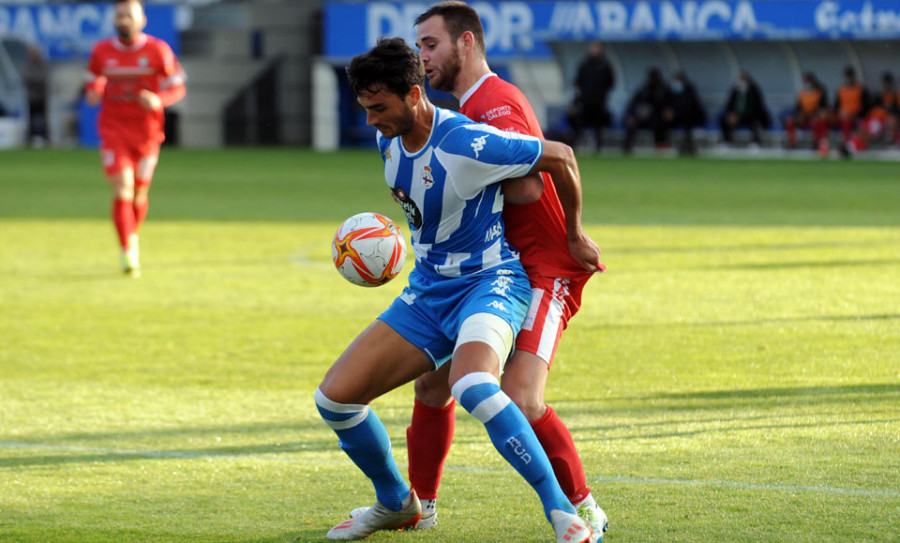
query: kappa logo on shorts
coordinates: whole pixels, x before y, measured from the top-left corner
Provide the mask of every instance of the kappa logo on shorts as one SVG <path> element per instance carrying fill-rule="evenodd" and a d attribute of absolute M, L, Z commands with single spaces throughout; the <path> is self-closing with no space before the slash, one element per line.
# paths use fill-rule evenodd
<path fill-rule="evenodd" d="M 508 314 L 509 312 L 505 305 L 501 301 L 494 300 L 487 304 L 486 306 Z"/>
<path fill-rule="evenodd" d="M 514 282 L 512 277 L 498 276 L 491 284 L 491 292 L 498 295 L 502 296 L 508 299 L 508 294 L 510 289 L 510 285 Z"/>

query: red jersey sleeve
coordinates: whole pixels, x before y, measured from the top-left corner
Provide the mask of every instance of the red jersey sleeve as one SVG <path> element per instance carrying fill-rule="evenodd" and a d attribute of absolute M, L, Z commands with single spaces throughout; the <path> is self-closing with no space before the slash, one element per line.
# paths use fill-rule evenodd
<path fill-rule="evenodd" d="M 93 48 L 88 64 L 86 76 L 85 87 L 86 92 L 91 90 L 102 93 L 105 87 L 106 81 L 102 68 L 102 41 Z"/>
<path fill-rule="evenodd" d="M 160 98 L 163 107 L 168 107 L 181 100 L 186 95 L 186 89 L 184 81 L 184 74 L 180 64 L 171 48 L 166 42 L 159 40 L 157 43 L 157 48 L 161 64 L 161 75 L 163 79 L 160 83 L 159 89 L 157 93 Z"/>

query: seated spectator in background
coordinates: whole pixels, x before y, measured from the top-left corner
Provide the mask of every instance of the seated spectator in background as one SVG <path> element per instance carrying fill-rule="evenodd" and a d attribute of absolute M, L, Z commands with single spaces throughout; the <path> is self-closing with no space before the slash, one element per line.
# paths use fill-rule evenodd
<path fill-rule="evenodd" d="M 846 145 L 855 130 L 870 109 L 870 95 L 862 82 L 858 80 L 854 68 L 847 66 L 844 70 L 843 83 L 838 87 L 832 112 L 830 118 L 830 127 L 840 128 L 842 135 L 842 145 Z M 827 149 L 820 146 L 819 150 L 822 155 L 827 154 Z"/>
<path fill-rule="evenodd" d="M 771 126 L 771 116 L 765 103 L 762 91 L 758 85 L 748 72 L 742 70 L 739 74 L 737 82 L 732 88 L 722 116 L 720 120 L 720 125 L 723 141 L 728 144 L 733 143 L 734 130 L 739 127 L 750 128 L 752 136 L 752 142 L 758 145 L 762 144 L 761 131 Z"/>
<path fill-rule="evenodd" d="M 672 108 L 673 96 L 659 69 L 654 67 L 649 69 L 644 84 L 632 95 L 625 112 L 625 123 L 626 133 L 623 145 L 623 153 L 630 153 L 633 149 L 634 140 L 638 129 L 649 129 L 653 131 L 654 143 L 658 149 L 667 148 L 669 144 L 668 139 L 671 117 L 667 121 L 665 112 Z"/>
<path fill-rule="evenodd" d="M 592 42 L 589 47 L 588 53 L 579 66 L 574 84 L 575 96 L 569 109 L 568 120 L 574 132 L 574 140 L 573 145 L 578 143 L 585 129 L 589 127 L 594 128 L 596 149 L 600 151 L 603 140 L 603 129 L 611 125 L 611 115 L 607 108 L 607 97 L 615 83 L 615 76 L 611 65 L 604 53 L 604 47 L 602 42 Z"/>
<path fill-rule="evenodd" d="M 683 154 L 692 154 L 697 152 L 693 138 L 693 129 L 704 125 L 706 121 L 706 113 L 695 86 L 687 77 L 683 71 L 678 71 L 673 76 L 670 87 L 671 93 L 671 108 L 664 112 L 665 119 L 672 128 L 681 128 L 683 132 L 683 138 L 678 151 Z"/>
<path fill-rule="evenodd" d="M 813 147 L 817 148 L 824 144 L 827 152 L 828 122 L 828 99 L 826 89 L 813 73 L 808 72 L 803 75 L 803 84 L 798 96 L 794 111 L 787 115 L 783 122 L 788 140 L 788 147 L 797 148 L 797 137 L 796 132 L 797 128 L 811 130 L 813 138 Z"/>
<path fill-rule="evenodd" d="M 853 156 L 867 148 L 871 142 L 882 141 L 897 144 L 900 139 L 900 130 L 898 130 L 898 116 L 900 116 L 900 94 L 896 87 L 894 77 L 891 73 L 885 72 L 881 79 L 881 87 L 879 92 L 873 93 L 875 98 L 873 104 L 858 127 L 854 135 L 841 146 L 841 154 L 846 157 Z"/>

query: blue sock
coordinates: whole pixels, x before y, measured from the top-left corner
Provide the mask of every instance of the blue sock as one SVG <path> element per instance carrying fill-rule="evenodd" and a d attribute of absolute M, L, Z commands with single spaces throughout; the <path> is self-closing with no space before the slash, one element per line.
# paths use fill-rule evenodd
<path fill-rule="evenodd" d="M 527 420 L 520 410 L 500 388 L 499 383 L 491 373 L 477 372 L 466 375 L 453 386 L 452 393 L 457 402 L 476 418 L 483 423 L 495 447 L 501 454 L 534 489 L 540 498 L 544 508 L 545 516 L 550 520 L 549 512 L 555 508 L 574 514 L 574 509 L 558 483 L 549 460 Z"/>
<path fill-rule="evenodd" d="M 317 388 L 315 399 L 318 410 L 325 421 L 337 434 L 340 446 L 351 459 L 371 480 L 375 488 L 377 499 L 386 507 L 393 510 L 403 510 L 402 502 L 408 495 L 410 491 L 399 470 L 392 455 L 389 437 L 381 421 L 366 405 L 356 404 L 340 404 L 329 399 Z"/>

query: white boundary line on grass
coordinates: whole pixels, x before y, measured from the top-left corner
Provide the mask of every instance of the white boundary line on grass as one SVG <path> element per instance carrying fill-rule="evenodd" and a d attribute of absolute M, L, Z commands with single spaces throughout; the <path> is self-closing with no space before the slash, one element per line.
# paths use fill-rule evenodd
<path fill-rule="evenodd" d="M 326 464 L 336 465 L 349 464 L 349 460 L 333 460 L 293 458 L 286 458 L 282 455 L 291 453 L 254 454 L 248 455 L 230 453 L 138 450 L 58 445 L 20 442 L 0 442 L 0 449 L 31 449 L 70 452 L 84 452 L 97 454 L 141 457 L 151 459 L 219 459 L 269 461 L 319 465 Z M 762 484 L 717 480 L 698 480 L 589 475 L 590 480 L 605 483 L 660 485 L 706 486 L 762 491 L 801 492 L 850 495 L 869 497 L 900 497 L 900 491 L 889 489 L 860 489 L 824 486 Z M 501 474 L 507 471 L 487 468 L 480 468 L 445 466 L 445 471 L 474 472 Z"/>

